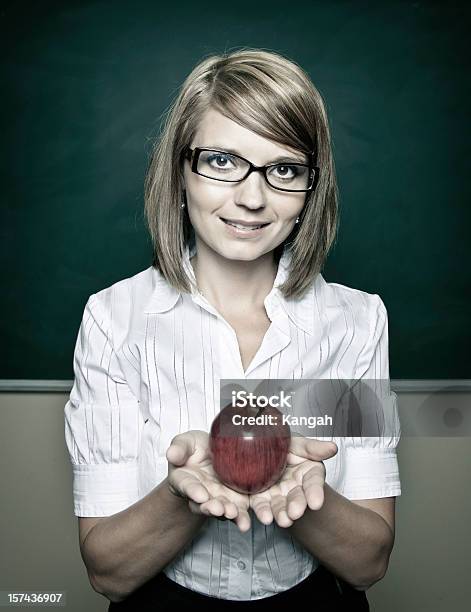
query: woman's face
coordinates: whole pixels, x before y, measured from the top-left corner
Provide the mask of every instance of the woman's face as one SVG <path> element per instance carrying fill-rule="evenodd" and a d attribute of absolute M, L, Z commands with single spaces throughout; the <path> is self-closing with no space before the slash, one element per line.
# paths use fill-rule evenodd
<path fill-rule="evenodd" d="M 241 182 L 223 182 L 204 177 L 193 172 L 189 161 L 184 162 L 184 186 L 186 190 L 188 211 L 197 239 L 222 256 L 229 259 L 251 261 L 273 250 L 289 236 L 302 209 L 306 198 L 306 192 L 295 193 L 281 191 L 269 186 L 261 172 L 253 172 Z M 275 143 L 256 134 L 211 108 L 203 117 L 190 147 L 210 148 L 236 153 L 258 166 L 263 166 L 287 157 L 293 162 L 308 163 L 306 155 Z M 239 231 L 222 220 L 268 224 L 260 230 Z M 212 163 L 227 164 L 222 158 Z"/>

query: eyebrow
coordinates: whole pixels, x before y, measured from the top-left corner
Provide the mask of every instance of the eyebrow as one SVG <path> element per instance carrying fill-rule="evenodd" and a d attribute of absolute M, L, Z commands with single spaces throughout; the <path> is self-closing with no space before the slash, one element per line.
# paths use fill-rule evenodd
<path fill-rule="evenodd" d="M 292 163 L 309 164 L 305 159 L 300 159 L 295 156 L 291 156 L 288 154 L 277 157 L 270 162 L 270 164 L 277 163 Z M 218 150 L 222 152 L 226 152 L 246 158 L 241 153 L 234 149 L 229 147 L 216 145 L 210 146 L 205 148 Z"/>

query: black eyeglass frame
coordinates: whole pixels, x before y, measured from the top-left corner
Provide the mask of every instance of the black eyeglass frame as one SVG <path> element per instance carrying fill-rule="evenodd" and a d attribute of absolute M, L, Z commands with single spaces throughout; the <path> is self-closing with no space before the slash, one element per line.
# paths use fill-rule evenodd
<path fill-rule="evenodd" d="M 280 162 L 263 166 L 257 166 L 253 164 L 248 160 L 239 155 L 216 149 L 196 147 L 193 149 L 187 145 L 184 154 L 184 158 L 190 162 L 192 171 L 197 174 L 220 182 L 230 182 L 234 183 L 243 181 L 253 172 L 262 172 L 267 184 L 274 189 L 281 191 L 300 193 L 305 193 L 314 191 L 319 179 L 320 168 L 312 163 L 305 164 L 296 162 Z M 203 174 L 197 170 L 197 167 L 200 154 L 205 151 L 209 151 L 228 155 L 239 159 L 250 165 L 245 176 L 240 179 L 234 180 L 220 179 Z M 311 172 L 311 185 L 306 190 L 295 190 L 278 187 L 273 186 L 269 181 L 267 175 L 268 170 L 271 168 L 285 165 L 297 165 L 307 167 Z M 311 157 L 314 158 L 314 153 L 310 153 Z"/>

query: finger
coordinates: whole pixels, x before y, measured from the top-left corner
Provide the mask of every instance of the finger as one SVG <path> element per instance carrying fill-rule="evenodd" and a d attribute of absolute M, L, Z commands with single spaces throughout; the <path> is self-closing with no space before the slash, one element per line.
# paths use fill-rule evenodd
<path fill-rule="evenodd" d="M 201 484 L 198 480 L 190 476 L 186 476 L 180 480 L 176 477 L 176 484 L 177 488 L 181 491 L 184 496 L 190 499 L 199 504 L 207 502 L 210 496 L 205 486 Z"/>
<path fill-rule="evenodd" d="M 307 472 L 303 476 L 302 484 L 307 503 L 310 509 L 315 510 L 319 510 L 322 506 L 324 502 L 325 471 L 321 463 L 317 466 L 315 465 Z"/>
<path fill-rule="evenodd" d="M 292 519 L 289 517 L 287 509 L 287 497 L 281 494 L 274 497 L 271 502 L 271 506 L 274 518 L 276 522 L 280 527 L 285 528 L 290 527 L 293 523 Z"/>
<path fill-rule="evenodd" d="M 223 512 L 223 516 L 231 520 L 237 517 L 238 513 L 238 508 L 236 504 L 228 499 L 226 496 L 220 495 L 216 498 L 223 504 L 224 509 Z"/>
<path fill-rule="evenodd" d="M 201 512 L 201 505 L 196 503 L 191 500 L 188 500 L 188 504 L 191 512 L 194 514 L 205 516 L 210 516 L 206 513 Z M 220 517 L 212 517 L 219 520 L 224 521 L 229 520 L 224 516 Z"/>
<path fill-rule="evenodd" d="M 272 524 L 274 518 L 271 506 L 269 499 L 255 494 L 256 495 L 251 496 L 250 503 L 251 506 L 260 522 L 266 525 Z"/>
<path fill-rule="evenodd" d="M 238 516 L 239 512 L 239 510 L 235 503 L 228 501 L 223 505 L 225 505 L 225 509 L 224 516 L 230 520 L 234 519 Z"/>
<path fill-rule="evenodd" d="M 213 515 L 217 517 L 223 516 L 225 510 L 224 503 L 218 498 L 212 498 L 201 505 L 201 511 L 209 516 Z"/>
<path fill-rule="evenodd" d="M 299 457 L 316 461 L 320 461 L 334 456 L 338 452 L 338 448 L 335 442 L 312 439 L 301 436 L 297 436 L 291 438 L 290 454 L 294 455 L 294 458 Z"/>
<path fill-rule="evenodd" d="M 189 500 L 188 503 L 190 509 L 193 514 L 201 515 L 203 514 L 201 511 L 200 504 L 197 503 L 191 500 Z"/>
<path fill-rule="evenodd" d="M 300 518 L 304 513 L 307 507 L 307 502 L 305 494 L 303 489 L 299 484 L 289 492 L 287 496 L 287 513 L 290 519 L 294 521 Z"/>
<path fill-rule="evenodd" d="M 250 516 L 247 510 L 241 509 L 239 507 L 238 515 L 235 521 L 240 531 L 244 533 L 250 530 L 251 526 L 251 521 Z"/>
<path fill-rule="evenodd" d="M 194 440 L 192 436 L 185 433 L 184 434 L 180 434 L 174 437 L 166 452 L 166 457 L 169 462 L 177 466 L 180 466 L 185 464 L 190 456 L 194 453 Z"/>
<path fill-rule="evenodd" d="M 249 495 L 240 493 L 235 491 L 224 485 L 222 485 L 221 488 L 227 500 L 235 504 L 237 508 L 247 510 L 249 507 Z"/>

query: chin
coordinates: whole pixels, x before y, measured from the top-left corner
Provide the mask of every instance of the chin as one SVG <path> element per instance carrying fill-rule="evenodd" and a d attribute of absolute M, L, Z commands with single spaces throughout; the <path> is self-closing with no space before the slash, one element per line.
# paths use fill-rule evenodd
<path fill-rule="evenodd" d="M 273 249 L 263 250 L 259 247 L 253 247 L 251 248 L 246 245 L 242 245 L 238 248 L 228 248 L 222 249 L 222 253 L 224 257 L 231 260 L 244 261 L 255 261 L 261 257 L 269 253 L 273 252 Z"/>

